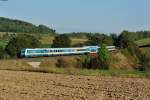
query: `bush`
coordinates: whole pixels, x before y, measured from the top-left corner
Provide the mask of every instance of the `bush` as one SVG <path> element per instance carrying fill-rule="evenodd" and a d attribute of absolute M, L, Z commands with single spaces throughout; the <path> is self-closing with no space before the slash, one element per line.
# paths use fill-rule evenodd
<path fill-rule="evenodd" d="M 56 66 L 59 67 L 63 67 L 64 68 L 68 66 L 68 63 L 63 59 L 61 58 L 57 60 L 57 62 Z"/>
<path fill-rule="evenodd" d="M 100 59 L 99 61 L 98 57 L 82 56 L 80 59 L 77 59 L 78 62 L 77 65 L 79 68 L 94 69 L 101 69 L 102 68 L 100 64 Z"/>
<path fill-rule="evenodd" d="M 12 38 L 7 45 L 5 49 L 8 54 L 12 57 L 17 57 L 18 56 L 19 57 L 21 49 L 26 48 L 35 48 L 40 47 L 41 43 L 33 36 L 29 35 L 21 34 L 19 35 L 18 35 Z"/>

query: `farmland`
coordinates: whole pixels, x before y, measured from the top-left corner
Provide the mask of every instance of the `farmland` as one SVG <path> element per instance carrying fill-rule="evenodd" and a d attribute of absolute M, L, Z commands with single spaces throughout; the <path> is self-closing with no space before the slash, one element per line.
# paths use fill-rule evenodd
<path fill-rule="evenodd" d="M 122 100 L 124 99 L 129 100 L 134 99 L 145 100 L 149 100 L 150 96 L 150 80 L 146 79 L 141 79 L 137 78 L 131 79 L 133 78 L 118 78 L 114 77 L 88 76 L 81 76 L 67 75 L 53 74 L 35 73 L 31 72 L 7 71 L 0 71 L 0 99 L 4 100 L 8 99 L 19 100 L 38 100 L 52 100 L 50 99 L 57 100 L 61 100 L 59 99 L 68 100 L 95 100 L 114 99 L 118 99 Z"/>

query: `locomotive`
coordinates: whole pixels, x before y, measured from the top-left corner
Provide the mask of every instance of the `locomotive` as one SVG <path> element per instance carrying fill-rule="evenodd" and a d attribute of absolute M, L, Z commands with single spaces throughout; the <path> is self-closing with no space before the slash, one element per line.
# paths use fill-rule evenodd
<path fill-rule="evenodd" d="M 67 48 L 37 48 L 31 49 L 33 48 L 28 48 L 22 49 L 20 55 L 21 53 L 21 57 L 43 57 L 48 56 L 46 57 L 50 56 L 54 56 L 69 55 L 76 55 L 91 54 L 97 54 L 98 50 L 100 47 L 98 46 L 83 46 L 85 47 L 81 47 Z M 107 46 L 108 51 L 112 51 L 116 50 L 116 47 L 114 46 Z"/>

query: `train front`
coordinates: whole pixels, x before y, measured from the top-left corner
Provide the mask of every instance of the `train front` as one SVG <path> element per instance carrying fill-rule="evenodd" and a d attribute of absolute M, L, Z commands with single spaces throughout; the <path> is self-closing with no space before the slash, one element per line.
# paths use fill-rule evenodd
<path fill-rule="evenodd" d="M 22 49 L 20 53 L 21 58 L 22 57 L 26 57 L 26 49 Z"/>

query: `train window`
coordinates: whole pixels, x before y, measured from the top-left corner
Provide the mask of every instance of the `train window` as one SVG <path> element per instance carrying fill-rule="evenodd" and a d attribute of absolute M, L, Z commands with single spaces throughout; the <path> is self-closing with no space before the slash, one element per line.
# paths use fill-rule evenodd
<path fill-rule="evenodd" d="M 58 50 L 58 52 L 61 52 L 61 50 Z"/>
<path fill-rule="evenodd" d="M 92 48 L 91 47 L 91 52 L 96 52 L 97 50 L 98 49 Z"/>
<path fill-rule="evenodd" d="M 76 51 L 86 51 L 86 49 L 79 49 Z"/>

